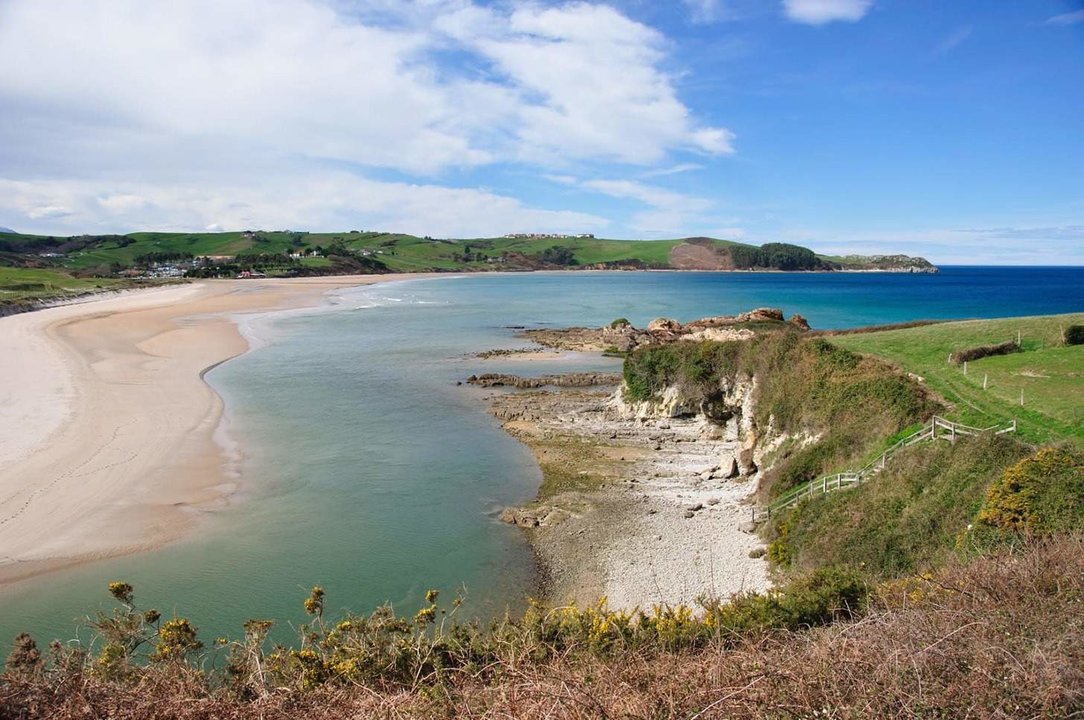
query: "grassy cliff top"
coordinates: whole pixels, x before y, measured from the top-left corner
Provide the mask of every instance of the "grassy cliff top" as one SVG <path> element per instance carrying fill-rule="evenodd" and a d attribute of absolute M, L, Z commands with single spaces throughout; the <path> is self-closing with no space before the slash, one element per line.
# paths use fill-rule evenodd
<path fill-rule="evenodd" d="M 830 338 L 831 343 L 852 351 L 888 359 L 906 371 L 919 376 L 928 387 L 943 396 L 953 407 L 952 414 L 958 421 L 977 426 L 988 426 L 1014 418 L 1018 420 L 1020 437 L 1037 443 L 1070 440 L 1084 447 L 1084 345 L 1066 346 L 1063 340 L 1064 329 L 1070 325 L 1084 324 L 1084 312 L 1063 315 L 952 322 L 876 332 L 838 335 Z M 1021 351 L 969 361 L 966 366 L 949 362 L 949 355 L 955 351 L 1018 340 Z"/>

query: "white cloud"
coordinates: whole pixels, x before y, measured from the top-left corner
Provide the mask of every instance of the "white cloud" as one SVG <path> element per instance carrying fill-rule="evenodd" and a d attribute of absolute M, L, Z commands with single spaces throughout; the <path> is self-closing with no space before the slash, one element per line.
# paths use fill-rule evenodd
<path fill-rule="evenodd" d="M 447 188 L 436 185 L 380 182 L 361 179 L 347 173 L 336 172 L 286 178 L 264 178 L 256 182 L 245 182 L 240 178 L 228 178 L 196 187 L 173 183 L 110 183 L 121 197 L 134 197 L 138 190 L 142 202 L 114 203 L 109 213 L 96 213 L 102 202 L 102 189 L 99 181 L 40 180 L 26 181 L 0 178 L 0 214 L 35 220 L 50 220 L 56 232 L 124 232 L 138 229 L 185 231 L 200 229 L 288 228 L 327 231 L 378 227 L 425 235 L 439 228 L 441 235 L 452 237 L 490 236 L 518 228 L 558 232 L 594 231 L 608 226 L 608 219 L 587 213 L 531 208 L 515 198 L 478 189 Z"/>
<path fill-rule="evenodd" d="M 617 198 L 632 199 L 651 206 L 670 211 L 693 212 L 702 212 L 711 208 L 714 204 L 709 200 L 676 192 L 630 180 L 591 180 L 582 182 L 582 186 Z"/>
<path fill-rule="evenodd" d="M 28 207 L 24 205 L 23 210 L 26 217 L 32 220 L 51 219 L 64 217 L 72 214 L 72 211 L 65 207 L 56 205 L 36 205 Z"/>
<path fill-rule="evenodd" d="M 682 0 L 690 13 L 692 21 L 698 23 L 712 23 L 721 20 L 727 16 L 727 11 L 723 4 L 720 0 Z"/>
<path fill-rule="evenodd" d="M 873 4 L 873 0 L 783 0 L 784 11 L 787 17 L 796 22 L 813 25 L 820 25 L 835 21 L 855 22 L 863 18 Z"/>
<path fill-rule="evenodd" d="M 395 29 L 366 25 L 314 0 L 253 0 L 147 3 L 140 0 L 93 0 L 66 4 L 63 13 L 48 1 L 12 0 L 0 25 L 0 97 L 19 105 L 33 105 L 59 115 L 185 138 L 229 138 L 271 150 L 423 173 L 525 157 L 537 161 L 553 156 L 614 159 L 634 163 L 654 162 L 676 148 L 715 154 L 732 152 L 728 130 L 698 125 L 676 95 L 672 80 L 657 67 L 664 59 L 661 35 L 606 6 L 577 3 L 554 8 L 526 6 L 507 13 L 463 3 L 426 3 L 437 15 L 430 26 Z M 493 65 L 499 77 L 486 79 L 433 58 L 449 41 Z"/>
<path fill-rule="evenodd" d="M 784 231 L 780 234 L 790 241 L 803 243 L 825 254 L 906 254 L 923 256 L 935 264 L 958 265 L 992 264 L 1013 265 L 1084 265 L 1084 225 L 1050 225 L 1033 227 L 955 228 L 835 233 L 805 230 Z"/>
<path fill-rule="evenodd" d="M 79 230 L 108 226 L 234 226 L 318 226 L 330 217 L 376 227 L 383 217 L 432 234 L 452 234 L 469 225 L 461 213 L 440 206 L 437 197 L 523 225 L 599 224 L 600 218 L 534 209 L 509 196 L 477 189 L 440 186 L 452 175 L 482 166 L 520 164 L 563 173 L 608 162 L 650 167 L 679 153 L 714 156 L 733 152 L 731 132 L 699 119 L 678 97 L 676 78 L 667 69 L 668 41 L 657 32 L 607 5 L 575 2 L 557 6 L 476 4 L 473 0 L 355 0 L 191 0 L 181 3 L 149 3 L 142 0 L 5 0 L 0 8 L 0 165 L 4 177 L 67 200 L 30 203 L 4 197 L 2 204 L 18 216 Z M 359 187 L 377 197 L 394 197 L 426 215 L 410 214 L 357 195 Z M 389 171 L 421 183 L 378 183 L 371 178 Z M 314 187 L 325 187 L 328 197 L 313 198 Z M 237 198 L 237 207 L 218 193 Z"/>
<path fill-rule="evenodd" d="M 582 181 L 581 186 L 616 198 L 634 200 L 650 208 L 633 213 L 628 224 L 633 230 L 644 235 L 673 237 L 685 233 L 691 226 L 703 226 L 710 221 L 705 215 L 715 207 L 715 203 L 708 199 L 682 193 L 630 180 L 601 180 Z"/>
<path fill-rule="evenodd" d="M 647 171 L 640 173 L 640 177 L 647 178 L 671 175 L 704 169 L 703 165 L 696 163 L 680 163 L 672 166 Z"/>
<path fill-rule="evenodd" d="M 678 99 L 671 78 L 658 68 L 664 59 L 663 38 L 654 29 L 630 20 L 609 6 L 575 3 L 554 8 L 523 6 L 506 16 L 495 10 L 484 11 L 470 5 L 439 27 L 492 62 L 494 71 L 508 84 L 504 102 L 513 104 L 506 132 L 515 138 L 519 160 L 545 164 L 572 159 L 597 159 L 646 165 L 664 159 L 670 149 L 686 149 L 710 155 L 731 154 L 733 134 L 724 128 L 699 126 Z"/>
<path fill-rule="evenodd" d="M 1057 25 L 1070 25 L 1080 23 L 1084 23 L 1084 10 L 1080 10 L 1052 16 L 1046 20 L 1046 24 Z"/>
<path fill-rule="evenodd" d="M 98 205 L 114 214 L 126 214 L 140 209 L 146 206 L 148 203 L 146 199 L 138 195 L 132 194 L 113 194 L 97 198 Z"/>
<path fill-rule="evenodd" d="M 970 25 L 959 29 L 954 32 L 941 41 L 934 49 L 934 54 L 939 55 L 947 54 L 967 40 L 971 36 L 973 29 Z"/>

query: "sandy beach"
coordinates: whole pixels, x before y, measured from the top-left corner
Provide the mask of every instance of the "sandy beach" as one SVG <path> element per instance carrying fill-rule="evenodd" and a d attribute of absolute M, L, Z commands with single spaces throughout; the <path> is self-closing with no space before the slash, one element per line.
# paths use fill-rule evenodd
<path fill-rule="evenodd" d="M 223 411 L 221 399 L 203 380 L 203 372 L 249 348 L 234 319 L 239 315 L 320 305 L 326 293 L 337 288 L 422 277 L 414 274 L 278 280 L 217 280 L 127 293 L 90 302 L 0 318 L 0 585 L 89 560 L 155 548 L 188 532 L 203 514 L 226 504 L 236 485 L 225 469 L 227 457 L 214 437 Z"/>

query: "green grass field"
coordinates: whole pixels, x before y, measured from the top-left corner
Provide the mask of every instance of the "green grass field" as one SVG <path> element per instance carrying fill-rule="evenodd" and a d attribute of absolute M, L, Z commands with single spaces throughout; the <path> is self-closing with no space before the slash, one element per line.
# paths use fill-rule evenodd
<path fill-rule="evenodd" d="M 95 278 L 75 278 L 62 271 L 30 268 L 24 269 L 0 267 L 0 305 L 14 304 L 70 296 L 98 290 L 125 287 L 131 285 L 129 281 Z"/>
<path fill-rule="evenodd" d="M 1067 439 L 1084 447 L 1084 346 L 1066 347 L 1062 341 L 1062 332 L 1069 324 L 1084 324 L 1084 312 L 1066 315 L 953 322 L 905 329 L 831 337 L 832 343 L 851 350 L 887 358 L 907 371 L 922 377 L 927 386 L 941 395 L 954 406 L 953 419 L 971 425 L 986 426 L 1017 418 L 1021 438 L 1037 444 Z M 1017 339 L 1018 333 L 1023 352 L 969 361 L 965 375 L 963 366 L 949 363 L 948 356 L 952 351 Z"/>

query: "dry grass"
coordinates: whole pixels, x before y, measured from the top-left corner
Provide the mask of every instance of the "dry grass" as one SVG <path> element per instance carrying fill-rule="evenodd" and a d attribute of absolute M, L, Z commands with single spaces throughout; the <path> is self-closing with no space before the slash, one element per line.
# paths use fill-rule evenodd
<path fill-rule="evenodd" d="M 1084 537 L 1065 536 L 1009 554 L 993 555 L 925 577 L 898 581 L 880 588 L 873 608 L 862 619 L 810 630 L 761 632 L 721 638 L 705 648 L 676 653 L 642 650 L 604 657 L 571 649 L 540 662 L 511 646 L 499 664 L 478 671 L 451 673 L 439 684 L 322 687 L 309 692 L 270 689 L 256 700 L 238 700 L 207 689 L 202 674 L 178 668 L 155 668 L 132 686 L 96 681 L 79 672 L 27 679 L 8 677 L 0 687 L 0 718 L 295 718 L 427 717 L 683 718 L 1070 717 L 1084 715 Z"/>

